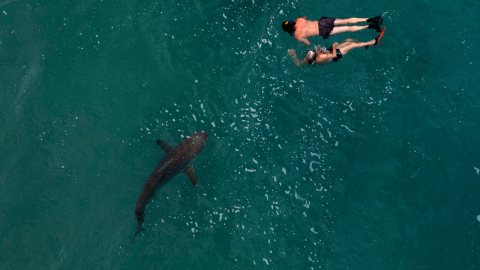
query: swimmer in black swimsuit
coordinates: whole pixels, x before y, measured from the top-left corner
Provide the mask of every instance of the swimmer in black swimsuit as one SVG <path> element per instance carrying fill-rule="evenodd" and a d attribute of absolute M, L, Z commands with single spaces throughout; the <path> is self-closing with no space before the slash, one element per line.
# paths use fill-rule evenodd
<path fill-rule="evenodd" d="M 292 49 L 288 50 L 288 54 L 294 57 L 294 61 L 295 65 L 300 66 L 305 63 L 309 65 L 314 63 L 322 65 L 332 62 L 337 62 L 353 48 L 365 47 L 367 49 L 371 46 L 379 44 L 380 40 L 383 36 L 385 29 L 383 26 L 381 33 L 374 39 L 370 41 L 366 42 L 359 42 L 356 40 L 350 39 L 344 40 L 346 41 L 340 44 L 336 42 L 328 49 L 316 48 L 313 50 L 308 50 L 306 55 L 303 60 L 299 60 L 295 53 Z"/>
<path fill-rule="evenodd" d="M 299 41 L 307 45 L 311 45 L 307 38 L 313 36 L 319 35 L 326 39 L 333 35 L 345 32 L 354 32 L 366 29 L 373 29 L 380 32 L 380 26 L 384 20 L 380 15 L 373 18 L 355 18 L 343 19 L 324 17 L 321 18 L 317 21 L 312 21 L 306 20 L 306 17 L 296 19 L 296 21 L 286 21 L 282 23 L 282 29 L 295 37 Z M 370 23 L 367 25 L 360 26 L 358 25 L 345 25 L 348 24 L 355 24 L 365 22 Z"/>
<path fill-rule="evenodd" d="M 343 55 L 339 48 L 336 49 L 337 55 L 337 56 L 333 58 L 332 59 L 333 62 L 338 62 L 343 56 Z M 333 54 L 333 50 L 332 46 L 327 49 L 328 52 L 329 50 L 330 54 Z"/>

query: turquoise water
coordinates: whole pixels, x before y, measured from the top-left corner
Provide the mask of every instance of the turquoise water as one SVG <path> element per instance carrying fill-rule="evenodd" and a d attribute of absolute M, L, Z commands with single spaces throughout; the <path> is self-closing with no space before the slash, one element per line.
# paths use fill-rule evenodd
<path fill-rule="evenodd" d="M 0 225 L 0 269 L 433 269 L 478 269 L 480 265 L 480 144 L 480 111 L 478 37 L 476 30 L 480 5 L 479 1 L 256 1 L 101 1 L 13 1 L 0 1 Z M 322 17 L 371 17 L 383 13 L 386 30 L 382 45 L 365 50 L 356 48 L 336 64 L 297 68 L 286 51 L 294 48 L 301 56 L 307 49 L 281 30 L 280 22 L 306 15 L 311 19 Z M 160 190 L 147 207 L 144 232 L 137 237 L 127 256 L 123 257 L 137 226 L 133 209 L 146 180 L 164 153 L 154 140 L 161 139 L 173 145 L 200 128 L 211 134 L 204 150 L 194 162 L 199 187 L 194 187 L 185 175 L 179 175 Z M 336 35 L 325 41 L 318 37 L 309 39 L 314 44 L 327 46 L 351 37 L 366 42 L 377 34 L 366 30 Z"/>

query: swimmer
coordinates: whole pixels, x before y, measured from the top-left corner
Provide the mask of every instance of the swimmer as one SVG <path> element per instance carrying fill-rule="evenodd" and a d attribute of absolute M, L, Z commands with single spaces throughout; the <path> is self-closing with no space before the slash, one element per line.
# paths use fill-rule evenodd
<path fill-rule="evenodd" d="M 300 42 L 309 45 L 308 37 L 320 35 L 324 39 L 328 39 L 330 36 L 345 32 L 354 32 L 366 29 L 373 29 L 380 33 L 380 26 L 384 20 L 380 15 L 373 18 L 356 18 L 342 19 L 326 17 L 322 17 L 317 21 L 312 21 L 306 20 L 306 16 L 301 18 L 297 18 L 296 21 L 284 21 L 282 24 L 282 29 L 287 32 Z M 357 25 L 351 26 L 339 26 L 341 25 L 362 23 L 360 22 L 366 22 L 371 24 L 361 26 Z"/>
<path fill-rule="evenodd" d="M 370 41 L 366 42 L 359 42 L 356 40 L 350 39 L 344 40 L 346 41 L 340 44 L 336 42 L 328 49 L 315 48 L 315 50 L 308 50 L 306 55 L 303 60 L 299 60 L 293 49 L 289 49 L 288 52 L 289 55 L 294 57 L 294 61 L 295 65 L 300 66 L 306 63 L 310 65 L 314 63 L 322 65 L 332 62 L 337 62 L 346 54 L 353 48 L 365 47 L 367 49 L 371 46 L 379 44 L 382 37 L 386 28 L 383 26 L 381 33 L 374 39 Z"/>

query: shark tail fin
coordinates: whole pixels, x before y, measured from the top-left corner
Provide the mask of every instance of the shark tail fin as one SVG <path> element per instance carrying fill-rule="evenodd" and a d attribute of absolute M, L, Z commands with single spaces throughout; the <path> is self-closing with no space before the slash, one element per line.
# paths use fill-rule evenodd
<path fill-rule="evenodd" d="M 139 224 L 136 231 L 134 236 L 131 241 L 128 248 L 124 254 L 123 257 L 125 258 L 129 251 L 134 241 L 134 240 L 140 231 L 146 231 L 142 228 L 141 224 Z"/>

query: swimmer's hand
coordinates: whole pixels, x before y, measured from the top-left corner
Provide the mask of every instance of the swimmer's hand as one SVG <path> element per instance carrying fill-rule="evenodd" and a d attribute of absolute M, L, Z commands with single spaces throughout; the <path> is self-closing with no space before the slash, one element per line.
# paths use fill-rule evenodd
<path fill-rule="evenodd" d="M 294 61 L 295 65 L 300 66 L 303 64 L 303 61 L 300 61 L 297 57 L 293 49 L 289 49 L 288 51 L 288 55 L 292 56 L 294 59 Z"/>

